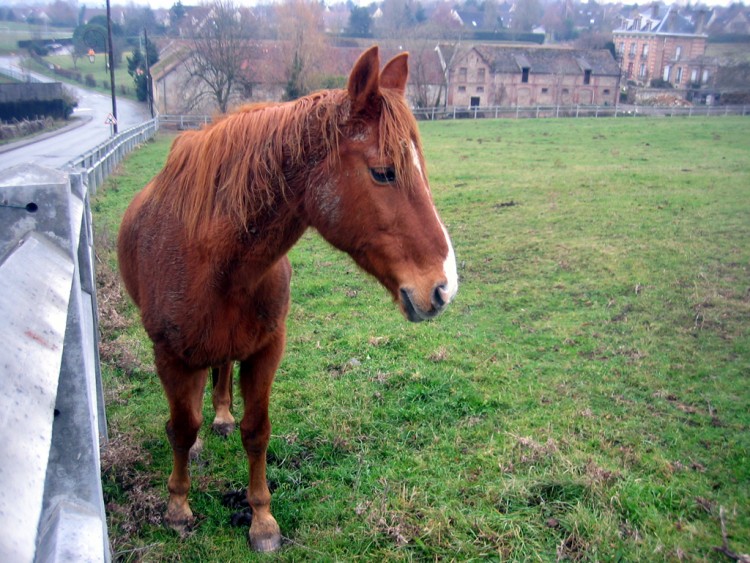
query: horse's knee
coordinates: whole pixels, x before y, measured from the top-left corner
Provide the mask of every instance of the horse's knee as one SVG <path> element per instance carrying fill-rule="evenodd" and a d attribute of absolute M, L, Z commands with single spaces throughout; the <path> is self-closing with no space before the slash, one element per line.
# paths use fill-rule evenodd
<path fill-rule="evenodd" d="M 267 416 L 264 417 L 259 417 L 254 420 L 248 420 L 247 417 L 243 419 L 240 425 L 241 434 L 243 446 L 248 454 L 257 453 L 264 453 L 270 439 L 271 429 L 271 423 Z"/>
<path fill-rule="evenodd" d="M 176 420 L 171 419 L 166 422 L 166 432 L 170 443 L 174 449 L 181 450 L 189 450 L 196 442 L 202 421 L 202 416 L 186 416 Z"/>

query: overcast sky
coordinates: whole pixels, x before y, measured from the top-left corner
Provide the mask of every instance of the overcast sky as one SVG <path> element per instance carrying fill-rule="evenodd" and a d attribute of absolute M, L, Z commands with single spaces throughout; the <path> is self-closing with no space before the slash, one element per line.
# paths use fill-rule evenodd
<path fill-rule="evenodd" d="M 178 0 L 110 0 L 113 5 L 124 5 L 132 3 L 138 6 L 149 6 L 153 8 L 169 8 Z M 731 0 L 701 0 L 701 3 L 711 6 L 726 6 L 734 2 Z M 84 4 L 88 7 L 94 8 L 101 7 L 105 7 L 105 2 L 101 0 L 88 1 L 84 0 L 78 0 L 79 6 Z M 260 3 L 269 3 L 269 0 L 235 0 L 239 5 L 251 6 Z M 2 4 L 15 4 L 19 3 L 30 4 L 37 3 L 32 0 L 3 0 Z M 630 4 L 637 3 L 645 8 L 651 3 L 647 0 L 628 0 L 623 3 Z M 183 5 L 198 5 L 202 3 L 210 3 L 209 0 L 203 2 L 200 0 L 183 0 Z M 356 5 L 369 5 L 373 0 L 353 0 Z M 684 0 L 677 3 L 684 5 L 688 3 L 688 0 Z M 611 3 L 611 0 L 598 0 L 602 3 Z M 329 4 L 336 3 L 337 0 L 327 0 Z M 53 0 L 49 2 L 38 2 L 41 4 L 48 3 L 52 3 Z M 425 4 L 431 0 L 421 0 Z M 692 5 L 698 3 L 693 0 Z M 274 0 L 277 2 L 284 0 Z M 500 3 L 504 0 L 498 0 Z"/>

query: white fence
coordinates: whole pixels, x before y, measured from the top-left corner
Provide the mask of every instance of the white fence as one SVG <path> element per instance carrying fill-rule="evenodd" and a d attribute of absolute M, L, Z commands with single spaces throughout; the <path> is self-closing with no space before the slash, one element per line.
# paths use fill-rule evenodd
<path fill-rule="evenodd" d="M 89 197 L 126 154 L 155 134 L 159 122 L 153 120 L 123 132 L 66 165 L 63 171 L 26 164 L 0 172 L 0 319 L 0 358 L 4 367 L 0 383 L 0 483 L 0 561 L 25 562 L 40 561 L 110 561 L 110 553 L 101 483 L 99 448 L 108 439 L 98 352 L 98 330 L 93 241 Z"/>
<path fill-rule="evenodd" d="M 489 118 L 502 119 L 549 118 L 655 117 L 659 116 L 672 117 L 727 116 L 731 115 L 744 116 L 750 115 L 750 106 L 703 106 L 681 107 L 658 107 L 635 105 L 603 106 L 591 106 L 585 105 L 567 106 L 557 105 L 551 106 L 510 107 L 506 106 L 463 107 L 455 106 L 450 107 L 414 108 L 412 112 L 418 120 L 484 119 Z M 207 115 L 189 115 L 165 114 L 158 117 L 159 125 L 180 130 L 200 128 L 212 121 L 212 117 Z"/>
<path fill-rule="evenodd" d="M 659 107 L 636 105 L 602 106 L 586 106 L 582 105 L 570 106 L 547 106 L 517 107 L 498 106 L 480 107 L 416 108 L 412 111 L 417 119 L 426 120 L 501 118 L 519 119 L 524 118 L 558 118 L 571 117 L 575 118 L 592 117 L 614 117 L 665 116 L 672 117 L 683 116 L 688 117 L 707 116 L 750 115 L 750 106 L 702 106 L 680 107 Z"/>

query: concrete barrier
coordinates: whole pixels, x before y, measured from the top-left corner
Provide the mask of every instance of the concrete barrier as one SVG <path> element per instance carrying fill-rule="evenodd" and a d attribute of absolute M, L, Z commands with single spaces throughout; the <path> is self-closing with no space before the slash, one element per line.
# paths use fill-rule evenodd
<path fill-rule="evenodd" d="M 91 220 L 85 176 L 31 165 L 23 165 L 0 172 L 0 366 L 0 527 L 0 561 L 108 561 L 110 556 L 100 476 L 99 446 L 107 437 L 98 356 L 98 342 Z"/>

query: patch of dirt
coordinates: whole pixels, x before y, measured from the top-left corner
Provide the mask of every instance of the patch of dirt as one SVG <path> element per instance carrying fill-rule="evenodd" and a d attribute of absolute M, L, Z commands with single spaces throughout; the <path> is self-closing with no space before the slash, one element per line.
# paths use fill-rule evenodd
<path fill-rule="evenodd" d="M 589 558 L 589 546 L 587 542 L 577 534 L 574 532 L 561 541 L 557 548 L 557 561 L 581 561 Z"/>
<path fill-rule="evenodd" d="M 122 434 L 110 441 L 107 447 L 102 450 L 101 457 L 102 480 L 104 487 L 104 500 L 110 529 L 118 529 L 117 533 L 110 534 L 111 547 L 115 555 L 124 548 L 133 544 L 132 538 L 137 537 L 145 526 L 162 526 L 166 502 L 152 484 L 156 476 L 146 469 L 151 463 L 151 455 L 142 449 L 135 438 L 126 434 Z"/>

